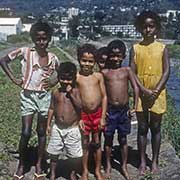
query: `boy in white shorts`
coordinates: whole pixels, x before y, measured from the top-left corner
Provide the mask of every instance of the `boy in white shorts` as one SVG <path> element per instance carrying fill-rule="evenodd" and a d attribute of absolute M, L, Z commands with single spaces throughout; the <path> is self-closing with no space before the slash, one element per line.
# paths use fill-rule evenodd
<path fill-rule="evenodd" d="M 61 63 L 61 64 L 58 70 L 58 80 L 61 85 L 61 87 L 53 92 L 52 95 L 51 102 L 48 114 L 48 118 L 47 133 L 51 133 L 50 141 L 48 146 L 47 151 L 50 155 L 51 162 L 50 167 L 51 172 L 50 175 L 50 180 L 54 180 L 56 176 L 55 171 L 56 173 L 56 167 L 58 158 L 64 149 L 68 158 L 72 158 L 72 163 L 74 159 L 82 157 L 81 136 L 78 125 L 79 124 L 81 108 L 81 101 L 79 92 L 75 85 L 76 77 L 77 72 L 76 67 L 73 63 L 69 62 Z M 54 114 L 55 118 L 55 122 L 51 130 L 51 122 Z M 69 179 L 76 179 L 74 172 L 72 172 Z"/>

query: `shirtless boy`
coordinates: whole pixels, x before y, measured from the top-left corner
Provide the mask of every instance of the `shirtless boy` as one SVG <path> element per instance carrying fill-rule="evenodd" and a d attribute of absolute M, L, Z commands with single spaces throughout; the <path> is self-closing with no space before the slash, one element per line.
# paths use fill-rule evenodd
<path fill-rule="evenodd" d="M 51 160 L 50 167 L 51 171 L 50 176 L 50 180 L 54 180 L 56 175 L 55 173 L 58 157 L 61 153 L 63 149 L 66 149 L 67 157 L 72 158 L 71 163 L 76 163 L 77 158 L 82 157 L 81 136 L 78 126 L 80 118 L 81 113 L 81 104 L 80 95 L 78 90 L 75 85 L 76 76 L 77 70 L 76 72 L 76 67 L 73 63 L 69 62 L 61 63 L 61 64 L 58 70 L 58 80 L 61 85 L 61 87 L 53 92 L 50 107 L 48 113 L 48 120 L 47 131 L 48 135 L 51 131 L 51 134 L 50 141 L 47 150 L 50 155 Z M 55 118 L 55 122 L 51 130 L 51 122 L 54 114 Z M 70 179 L 76 179 L 72 172 L 71 174 Z M 76 166 L 75 164 L 71 166 Z"/>
<path fill-rule="evenodd" d="M 88 159 L 89 151 L 90 137 L 90 133 L 92 133 L 92 137 L 93 147 L 95 154 L 95 163 L 96 165 L 95 170 L 95 174 L 98 180 L 102 180 L 104 178 L 101 173 L 100 168 L 101 170 L 101 146 L 99 136 L 99 128 L 103 128 L 105 124 L 105 119 L 107 103 L 106 90 L 105 92 L 104 80 L 102 74 L 98 72 L 93 72 L 93 68 L 95 64 L 96 49 L 93 45 L 89 44 L 84 44 L 83 46 L 78 48 L 78 60 L 80 64 L 80 70 L 77 76 L 77 84 L 80 91 L 82 104 L 82 109 L 83 111 L 81 116 L 82 120 L 80 124 L 83 131 L 83 171 L 81 179 L 84 180 L 88 180 Z"/>
<path fill-rule="evenodd" d="M 108 100 L 108 108 L 107 112 L 108 114 L 108 118 L 106 127 L 105 132 L 105 141 L 106 163 L 106 177 L 110 179 L 111 167 L 111 155 L 114 133 L 117 128 L 118 134 L 118 139 L 120 146 L 121 150 L 122 162 L 122 172 L 126 179 L 130 179 L 127 169 L 128 148 L 127 141 L 127 136 L 130 132 L 131 122 L 130 124 L 130 119 L 128 116 L 129 108 L 128 85 L 129 80 L 134 90 L 134 106 L 130 113 L 132 113 L 136 111 L 139 93 L 133 73 L 129 67 L 121 67 L 121 64 L 124 58 L 125 58 L 126 48 L 123 42 L 119 40 L 114 40 L 108 44 L 109 54 L 109 59 L 111 67 L 107 67 L 110 69 L 101 70 L 104 76 L 107 94 Z"/>

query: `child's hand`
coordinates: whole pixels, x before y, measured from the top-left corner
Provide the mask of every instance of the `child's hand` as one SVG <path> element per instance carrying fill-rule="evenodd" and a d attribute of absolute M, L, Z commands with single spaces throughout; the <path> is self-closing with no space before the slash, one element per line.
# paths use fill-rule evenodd
<path fill-rule="evenodd" d="M 69 93 L 72 91 L 72 86 L 68 84 L 66 88 L 66 92 Z"/>
<path fill-rule="evenodd" d="M 104 129 L 106 125 L 106 122 L 104 118 L 101 118 L 99 127 L 100 129 Z"/>
<path fill-rule="evenodd" d="M 51 126 L 47 126 L 46 133 L 46 135 L 50 135 L 51 133 Z"/>
<path fill-rule="evenodd" d="M 136 112 L 135 109 L 129 109 L 128 112 L 127 112 L 129 117 L 131 117 L 135 116 Z"/>
<path fill-rule="evenodd" d="M 85 132 L 85 125 L 83 120 L 80 120 L 79 122 L 79 126 L 82 131 Z"/>

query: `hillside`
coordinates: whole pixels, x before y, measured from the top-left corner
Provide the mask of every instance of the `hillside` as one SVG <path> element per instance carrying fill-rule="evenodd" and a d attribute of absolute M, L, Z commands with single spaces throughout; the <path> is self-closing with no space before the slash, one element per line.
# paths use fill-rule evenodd
<path fill-rule="evenodd" d="M 22 0 L 1 0 L 0 5 L 0 7 L 8 7 L 13 8 L 15 12 L 19 12 L 17 14 L 31 13 L 35 14 L 39 14 L 44 13 L 48 10 L 54 8 L 62 6 L 65 7 L 73 6 L 78 7 L 84 9 L 92 8 L 93 6 L 97 6 L 105 10 L 109 7 L 113 6 L 116 7 L 131 7 L 135 6 L 140 10 L 145 8 L 152 9 L 162 12 L 168 9 L 180 9 L 180 1 L 178 0 L 145 0 L 147 1 L 139 0 L 100 0 L 102 1 L 96 0 L 65 0 L 37 0 L 33 0 L 26 2 L 28 1 Z"/>

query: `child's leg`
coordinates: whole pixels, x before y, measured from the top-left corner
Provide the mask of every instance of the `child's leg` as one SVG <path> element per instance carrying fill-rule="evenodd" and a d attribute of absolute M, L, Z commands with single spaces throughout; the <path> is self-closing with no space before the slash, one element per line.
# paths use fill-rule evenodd
<path fill-rule="evenodd" d="M 104 146 L 105 144 L 105 149 L 106 163 L 106 177 L 109 178 L 110 178 L 111 170 L 112 166 L 111 168 L 111 156 L 112 148 L 113 140 L 113 136 L 111 136 L 105 135 L 105 141 Z"/>
<path fill-rule="evenodd" d="M 20 176 L 24 174 L 24 167 L 27 155 L 26 156 L 28 142 L 30 138 L 31 134 L 32 123 L 33 119 L 33 113 L 32 115 L 22 116 L 22 130 L 19 146 L 19 152 L 20 156 L 18 168 L 16 174 L 16 175 Z M 18 179 L 14 177 L 14 180 Z"/>
<path fill-rule="evenodd" d="M 146 158 L 145 154 L 146 150 L 147 140 L 148 126 L 149 128 L 148 121 L 148 112 L 139 112 L 137 113 L 138 125 L 138 135 L 137 140 L 138 146 L 138 150 L 140 154 L 140 164 L 139 171 L 140 175 L 143 175 L 145 173 L 146 169 Z"/>
<path fill-rule="evenodd" d="M 118 135 L 118 139 L 120 146 L 121 150 L 122 164 L 122 172 L 126 179 L 128 180 L 130 179 L 129 174 L 127 168 L 128 153 L 127 137 L 126 135 L 124 136 L 122 136 Z"/>
<path fill-rule="evenodd" d="M 98 180 L 103 179 L 103 177 L 101 173 L 101 162 L 102 156 L 101 149 L 101 145 L 99 137 L 99 132 L 95 133 L 93 133 L 93 141 L 94 143 L 92 144 L 95 155 L 94 154 L 95 160 L 95 165 L 96 165 L 95 169 L 95 173 Z"/>
<path fill-rule="evenodd" d="M 59 157 L 55 155 L 51 155 L 50 169 L 50 180 L 55 180 L 56 176 L 56 175 L 55 172 L 56 174 L 56 169 L 58 158 Z"/>
<path fill-rule="evenodd" d="M 41 166 L 42 160 L 44 156 L 45 152 L 46 136 L 47 119 L 46 117 L 39 114 L 38 115 L 37 129 L 38 139 L 38 152 L 37 156 L 36 171 L 37 174 L 41 174 L 42 172 L 42 168 Z"/>
<path fill-rule="evenodd" d="M 89 135 L 83 135 L 82 145 L 83 151 L 83 157 L 82 161 L 83 171 L 81 178 L 81 180 L 88 180 L 88 163 L 89 149 Z"/>
<path fill-rule="evenodd" d="M 150 117 L 150 128 L 152 137 L 151 141 L 152 145 L 152 151 L 153 155 L 152 160 L 152 172 L 155 173 L 159 171 L 158 166 L 158 159 L 160 147 L 161 139 L 161 126 L 162 114 L 156 114 L 151 112 Z"/>

